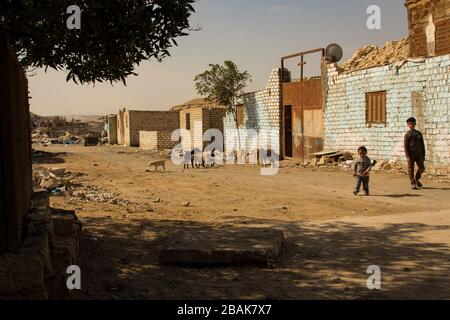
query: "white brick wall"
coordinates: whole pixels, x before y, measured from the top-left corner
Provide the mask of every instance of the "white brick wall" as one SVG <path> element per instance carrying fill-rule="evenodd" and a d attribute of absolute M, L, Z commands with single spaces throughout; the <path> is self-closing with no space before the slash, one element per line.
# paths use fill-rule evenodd
<path fill-rule="evenodd" d="M 450 64 L 450 55 L 426 59 L 421 62 L 408 61 L 398 69 L 394 64 L 386 66 L 339 74 L 335 64 L 329 64 L 325 77 L 328 87 L 328 93 L 324 110 L 324 141 L 325 149 L 337 149 L 355 152 L 358 146 L 365 145 L 368 149 L 371 157 L 381 159 L 391 159 L 395 157 L 405 161 L 403 149 L 403 140 L 406 129 L 406 119 L 412 116 L 416 117 L 418 121 L 418 129 L 422 131 L 426 140 L 427 154 L 427 161 L 435 167 L 448 167 L 450 163 L 450 150 L 449 146 L 450 136 L 449 128 L 450 116 L 450 86 L 449 82 Z M 377 91 L 387 91 L 387 124 L 369 127 L 366 123 L 365 114 L 365 93 Z"/>
<path fill-rule="evenodd" d="M 278 138 L 271 142 L 271 148 L 279 154 L 280 150 L 279 142 L 280 118 L 280 102 L 281 96 L 280 69 L 273 69 L 267 85 L 265 89 L 257 92 L 247 94 L 244 98 L 244 128 L 239 130 L 241 135 L 242 147 L 248 151 L 252 150 L 252 140 L 251 135 L 247 134 L 248 130 L 252 129 L 263 132 L 267 132 L 270 130 L 276 130 L 278 133 Z M 237 140 L 238 138 L 235 121 L 231 114 L 228 113 L 224 121 L 225 141 L 234 141 L 235 146 L 238 146 Z M 226 152 L 231 151 L 226 148 Z"/>

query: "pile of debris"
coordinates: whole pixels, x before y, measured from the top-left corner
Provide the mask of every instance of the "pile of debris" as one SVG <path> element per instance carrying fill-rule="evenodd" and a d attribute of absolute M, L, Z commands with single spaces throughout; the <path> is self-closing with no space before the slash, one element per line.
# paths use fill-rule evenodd
<path fill-rule="evenodd" d="M 93 202 L 116 205 L 124 207 L 130 212 L 140 212 L 153 211 L 152 207 L 150 203 L 136 203 L 120 198 L 120 193 L 107 191 L 101 189 L 94 185 L 84 185 L 82 186 L 74 181 L 76 179 L 86 174 L 80 173 L 75 173 L 68 171 L 64 168 L 51 168 L 47 169 L 43 168 L 34 168 L 33 173 L 33 186 L 37 189 L 41 188 L 46 190 L 55 196 L 64 196 L 70 201 L 76 201 Z"/>
<path fill-rule="evenodd" d="M 120 206 L 126 208 L 128 212 L 154 212 L 150 203 L 134 203 L 128 200 L 119 197 L 120 193 L 114 192 L 109 192 L 92 185 L 87 185 L 82 189 L 70 191 L 66 193 L 66 197 L 71 201 L 77 200 L 81 201 L 90 202 L 94 202 L 106 204 L 110 204 Z"/>
<path fill-rule="evenodd" d="M 404 38 L 400 40 L 388 42 L 382 47 L 371 45 L 358 49 L 352 57 L 340 66 L 341 71 L 346 72 L 350 72 L 370 68 L 384 66 L 399 61 L 403 61 L 408 59 L 409 51 L 409 38 Z"/>
<path fill-rule="evenodd" d="M 372 170 L 375 171 L 384 171 L 393 172 L 404 173 L 406 168 L 404 166 L 402 162 L 395 158 L 393 159 L 388 161 L 384 160 L 378 160 L 374 166 Z"/>
<path fill-rule="evenodd" d="M 83 140 L 81 137 L 77 137 L 72 135 L 68 132 L 67 132 L 63 135 L 57 138 L 51 138 L 45 133 L 39 132 L 41 131 L 37 131 L 32 133 L 32 143 L 37 144 L 47 145 L 52 144 L 80 144 Z"/>
<path fill-rule="evenodd" d="M 73 189 L 74 187 L 72 180 L 84 174 L 78 173 L 66 172 L 66 168 L 51 168 L 47 169 L 41 168 L 34 168 L 33 173 L 33 186 L 36 188 L 40 188 L 45 189 L 51 193 L 60 195 L 69 190 Z"/>
<path fill-rule="evenodd" d="M 124 200 L 117 198 L 120 194 L 116 192 L 106 192 L 100 189 L 95 186 L 87 185 L 84 189 L 78 190 L 73 191 L 69 193 L 69 196 L 82 200 L 87 201 L 92 201 L 102 203 L 118 204 L 124 202 Z"/>
<path fill-rule="evenodd" d="M 350 152 L 336 151 L 325 151 L 313 154 L 314 158 L 310 161 L 305 162 L 300 166 L 305 167 L 320 167 L 333 166 L 341 168 L 346 171 L 353 170 L 355 162 L 353 156 Z M 389 161 L 383 160 L 373 160 L 373 171 L 385 171 L 390 172 L 405 173 L 406 168 L 403 162 L 398 160 L 399 159 L 395 158 Z"/>
<path fill-rule="evenodd" d="M 320 152 L 313 154 L 314 158 L 310 161 L 303 164 L 304 167 L 312 167 L 332 165 L 333 166 L 343 166 L 349 163 L 353 163 L 353 155 L 349 152 L 345 152 L 336 150 L 338 151 L 326 151 Z"/>

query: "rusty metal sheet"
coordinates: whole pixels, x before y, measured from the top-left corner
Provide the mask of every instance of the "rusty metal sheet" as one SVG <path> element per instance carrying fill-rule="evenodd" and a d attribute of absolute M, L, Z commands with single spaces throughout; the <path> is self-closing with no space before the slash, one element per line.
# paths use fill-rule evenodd
<path fill-rule="evenodd" d="M 313 154 L 322 151 L 324 142 L 322 137 L 305 137 L 304 142 L 304 153 L 305 159 L 311 159 L 313 156 Z"/>
<path fill-rule="evenodd" d="M 296 81 L 298 82 L 283 83 L 283 104 L 284 106 L 288 105 L 292 106 L 297 105 L 295 106 L 300 106 L 301 100 L 300 102 L 301 81 Z"/>
<path fill-rule="evenodd" d="M 310 159 L 312 154 L 323 150 L 323 130 L 322 89 L 322 83 L 321 79 L 310 79 L 303 82 L 302 91 L 301 93 L 303 101 L 302 107 L 303 111 L 303 143 L 302 150 L 304 159 Z"/>
<path fill-rule="evenodd" d="M 302 87 L 303 107 L 304 110 L 318 109 L 322 109 L 322 84 L 321 79 L 311 79 L 303 81 Z"/>
<path fill-rule="evenodd" d="M 292 141 L 293 157 L 296 158 L 300 158 L 302 157 L 303 141 L 302 142 L 303 130 L 302 128 L 303 124 L 303 115 L 301 111 L 301 107 L 299 106 L 293 106 L 292 111 L 293 109 L 292 124 Z"/>
<path fill-rule="evenodd" d="M 292 106 L 292 139 L 283 138 L 284 142 L 292 143 L 292 157 L 299 158 L 309 159 L 311 154 L 322 150 L 323 146 L 323 136 L 322 87 L 321 79 L 311 79 L 301 82 L 300 81 L 289 83 L 283 83 L 283 106 Z M 285 147 L 284 150 L 290 150 L 290 148 Z"/>

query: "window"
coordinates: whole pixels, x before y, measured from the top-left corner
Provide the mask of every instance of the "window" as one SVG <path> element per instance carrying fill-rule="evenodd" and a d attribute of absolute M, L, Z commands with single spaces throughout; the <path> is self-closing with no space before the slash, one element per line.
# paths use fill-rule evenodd
<path fill-rule="evenodd" d="M 185 118 L 186 122 L 186 130 L 190 130 L 191 128 L 190 117 L 190 113 L 186 113 L 186 120 Z"/>
<path fill-rule="evenodd" d="M 378 92 L 374 92 L 366 93 L 366 123 L 370 125 L 373 124 L 386 124 L 386 107 L 387 95 L 386 91 L 382 91 Z"/>
<path fill-rule="evenodd" d="M 237 124 L 238 128 L 242 128 L 244 125 L 244 105 L 238 105 L 236 106 L 236 110 Z"/>

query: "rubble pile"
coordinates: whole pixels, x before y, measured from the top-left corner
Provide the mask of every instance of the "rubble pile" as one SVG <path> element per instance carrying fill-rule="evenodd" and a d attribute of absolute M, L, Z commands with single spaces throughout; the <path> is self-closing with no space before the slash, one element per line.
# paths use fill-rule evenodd
<path fill-rule="evenodd" d="M 120 198 L 120 193 L 116 192 L 105 191 L 94 185 L 81 185 L 73 180 L 85 175 L 82 173 L 76 173 L 68 171 L 64 168 L 51 168 L 47 169 L 39 167 L 33 169 L 33 186 L 37 189 L 41 188 L 46 190 L 55 196 L 64 196 L 71 202 L 76 201 L 93 202 L 116 205 L 124 207 L 130 212 L 134 212 L 153 211 L 152 207 L 150 203 L 134 203 L 128 200 Z"/>
<path fill-rule="evenodd" d="M 70 191 L 65 196 L 69 198 L 69 201 L 79 200 L 80 201 L 93 202 L 116 205 L 126 208 L 128 212 L 154 212 L 150 203 L 134 203 L 128 200 L 119 197 L 120 193 L 116 192 L 109 192 L 92 185 L 88 185 L 83 187 L 82 189 Z"/>
<path fill-rule="evenodd" d="M 81 137 L 77 137 L 72 135 L 68 132 L 67 132 L 63 135 L 57 138 L 53 138 L 49 137 L 46 133 L 43 133 L 39 131 L 36 131 L 32 133 L 32 143 L 37 144 L 47 145 L 50 144 L 78 144 L 82 143 L 83 139 Z"/>
<path fill-rule="evenodd" d="M 117 198 L 120 194 L 116 192 L 106 192 L 94 186 L 89 185 L 80 190 L 75 190 L 70 192 L 69 195 L 72 197 L 87 201 L 92 201 L 102 203 L 118 204 L 127 202 L 128 201 Z"/>
<path fill-rule="evenodd" d="M 369 45 L 359 49 L 355 53 L 352 57 L 340 66 L 340 69 L 344 72 L 350 72 L 375 67 L 384 66 L 399 61 L 403 61 L 408 59 L 409 51 L 409 38 L 405 38 L 395 41 L 387 42 L 382 48 L 374 45 Z"/>
<path fill-rule="evenodd" d="M 309 161 L 305 161 L 304 163 L 297 163 L 297 166 L 305 168 L 324 167 L 335 167 L 340 168 L 346 171 L 353 170 L 355 162 L 353 156 L 350 152 L 336 151 L 325 151 L 314 154 L 315 158 Z M 388 161 L 384 160 L 373 160 L 374 165 L 372 170 L 378 172 L 385 171 L 383 172 L 398 173 L 404 174 L 407 170 L 406 164 L 396 158 Z"/>
<path fill-rule="evenodd" d="M 403 163 L 403 162 L 395 158 L 388 161 L 382 160 L 377 161 L 372 170 L 375 171 L 380 171 L 395 172 L 402 173 L 406 172 L 406 168 Z"/>
<path fill-rule="evenodd" d="M 85 175 L 81 173 L 66 172 L 66 168 L 51 168 L 47 169 L 38 167 L 33 168 L 33 187 L 37 189 L 41 188 L 47 190 L 53 194 L 60 195 L 67 191 L 75 189 L 76 185 L 73 180 L 79 177 Z"/>

